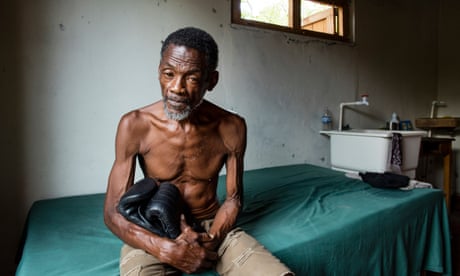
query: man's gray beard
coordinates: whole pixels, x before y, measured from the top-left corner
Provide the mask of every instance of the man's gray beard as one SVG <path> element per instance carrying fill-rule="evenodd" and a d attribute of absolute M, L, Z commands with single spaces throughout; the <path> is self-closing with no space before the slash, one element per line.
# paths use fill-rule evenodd
<path fill-rule="evenodd" d="M 163 97 L 163 102 L 164 112 L 167 118 L 171 120 L 181 121 L 189 117 L 190 113 L 192 112 L 192 108 L 189 106 L 188 106 L 182 111 L 180 113 L 172 112 L 168 109 L 166 101 L 168 101 L 164 98 Z"/>

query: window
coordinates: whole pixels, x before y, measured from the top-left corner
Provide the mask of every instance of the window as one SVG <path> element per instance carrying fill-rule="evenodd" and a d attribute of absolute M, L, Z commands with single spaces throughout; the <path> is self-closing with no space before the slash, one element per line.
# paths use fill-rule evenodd
<path fill-rule="evenodd" d="M 351 41 L 350 16 L 351 5 L 349 0 L 232 0 L 232 23 L 257 27 L 285 31 L 329 39 L 345 41 Z"/>

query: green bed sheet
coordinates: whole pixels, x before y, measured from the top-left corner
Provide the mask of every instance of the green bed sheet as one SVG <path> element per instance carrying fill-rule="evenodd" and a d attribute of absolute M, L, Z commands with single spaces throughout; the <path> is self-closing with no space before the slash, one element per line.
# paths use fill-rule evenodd
<path fill-rule="evenodd" d="M 244 175 L 245 194 L 243 210 L 237 224 L 251 234 L 292 269 L 297 276 L 310 275 L 419 275 L 420 270 L 428 270 L 448 275 L 452 274 L 451 265 L 450 236 L 447 213 L 442 191 L 434 189 L 417 189 L 409 191 L 376 189 L 361 181 L 348 178 L 342 173 L 311 165 L 301 164 L 246 171 Z M 17 276 L 50 275 L 118 275 L 118 265 L 119 251 L 122 244 L 104 225 L 102 213 L 104 194 L 95 194 L 38 201 L 34 203 L 29 213 L 22 256 L 17 271 Z M 218 191 L 220 198 L 224 197 L 225 179 L 221 176 Z M 199 275 L 217 275 L 211 271 Z"/>

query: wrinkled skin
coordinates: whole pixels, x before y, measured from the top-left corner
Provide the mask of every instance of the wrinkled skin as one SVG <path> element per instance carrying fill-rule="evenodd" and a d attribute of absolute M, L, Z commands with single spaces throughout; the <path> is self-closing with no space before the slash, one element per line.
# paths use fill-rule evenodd
<path fill-rule="evenodd" d="M 233 228 L 242 203 L 242 183 L 243 161 L 246 145 L 246 125 L 244 119 L 203 99 L 206 92 L 214 88 L 218 80 L 218 71 L 208 71 L 203 55 L 198 50 L 171 44 L 163 54 L 158 70 L 163 100 L 126 114 L 121 118 L 116 135 L 116 156 L 109 178 L 104 209 L 104 219 L 109 229 L 127 244 L 144 250 L 158 259 L 187 273 L 191 273 L 211 268 L 217 259 L 216 249 L 228 232 Z M 116 210 L 120 198 L 134 182 L 135 164 L 136 156 L 140 157 L 142 168 L 146 175 L 160 181 L 169 181 L 178 187 L 187 205 L 198 219 L 215 218 L 209 233 L 196 233 L 182 219 L 181 224 L 182 234 L 173 240 L 157 236 L 123 218 Z M 218 175 L 224 164 L 226 168 L 226 187 L 227 195 L 225 201 L 219 206 L 216 195 Z"/>

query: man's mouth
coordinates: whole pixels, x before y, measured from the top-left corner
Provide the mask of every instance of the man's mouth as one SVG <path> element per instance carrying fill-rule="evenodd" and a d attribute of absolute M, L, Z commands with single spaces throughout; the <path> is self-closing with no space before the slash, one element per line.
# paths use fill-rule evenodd
<path fill-rule="evenodd" d="M 166 101 L 169 107 L 175 110 L 182 110 L 188 107 L 189 107 L 190 101 L 188 98 L 175 96 L 166 96 Z"/>
<path fill-rule="evenodd" d="M 190 102 L 191 101 L 187 98 L 181 97 L 169 97 L 167 96 L 163 98 L 164 105 L 164 109 L 166 116 L 170 119 L 177 120 L 179 121 L 184 119 L 188 117 L 191 111 Z"/>

